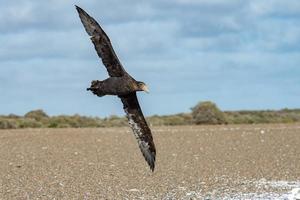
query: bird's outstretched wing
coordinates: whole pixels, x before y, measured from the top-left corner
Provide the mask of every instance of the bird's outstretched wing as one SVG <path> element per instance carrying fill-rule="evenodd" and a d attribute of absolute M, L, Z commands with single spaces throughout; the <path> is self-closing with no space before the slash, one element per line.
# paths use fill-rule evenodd
<path fill-rule="evenodd" d="M 123 107 L 126 113 L 127 119 L 128 117 L 129 124 L 132 129 L 135 136 L 138 142 L 139 147 L 142 153 L 150 167 L 152 171 L 154 171 L 155 163 L 156 151 L 154 143 L 150 128 L 148 126 L 138 102 L 137 95 L 136 97 L 136 92 L 134 92 L 127 95 L 119 96 L 120 97 L 123 104 Z"/>
<path fill-rule="evenodd" d="M 114 77 L 118 77 L 123 76 L 126 72 L 122 66 L 116 54 L 113 49 L 112 45 L 109 38 L 97 22 L 97 21 L 87 14 L 84 10 L 77 6 L 76 7 L 76 8 L 79 14 L 79 16 L 84 27 L 89 36 L 91 36 L 91 39 L 94 45 L 98 55 L 102 60 L 103 63 L 107 69 L 109 76 Z"/>

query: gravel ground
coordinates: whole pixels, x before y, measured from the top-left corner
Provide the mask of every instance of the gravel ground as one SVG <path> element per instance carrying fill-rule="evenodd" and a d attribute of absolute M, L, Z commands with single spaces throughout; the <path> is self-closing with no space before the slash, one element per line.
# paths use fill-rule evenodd
<path fill-rule="evenodd" d="M 297 193 L 300 186 L 300 124 L 287 125 L 283 124 L 273 125 L 188 126 L 172 127 L 152 127 L 157 150 L 157 160 L 154 174 L 150 171 L 139 150 L 130 128 L 66 129 L 42 129 L 0 130 L 0 199 L 164 199 L 292 199 L 292 193 Z"/>

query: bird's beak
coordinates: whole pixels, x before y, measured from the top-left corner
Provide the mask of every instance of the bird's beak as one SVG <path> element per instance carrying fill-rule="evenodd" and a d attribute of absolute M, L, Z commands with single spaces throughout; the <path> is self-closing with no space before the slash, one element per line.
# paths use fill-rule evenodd
<path fill-rule="evenodd" d="M 145 85 L 143 85 L 142 90 L 146 92 L 147 93 L 149 93 L 149 90 L 147 86 Z"/>

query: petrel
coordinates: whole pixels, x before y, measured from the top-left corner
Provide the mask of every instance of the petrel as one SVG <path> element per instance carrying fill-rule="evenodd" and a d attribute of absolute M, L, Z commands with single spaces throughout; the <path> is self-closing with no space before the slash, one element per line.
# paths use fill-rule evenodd
<path fill-rule="evenodd" d="M 144 117 L 137 98 L 136 91 L 143 91 L 148 92 L 147 85 L 143 82 L 137 81 L 125 71 L 113 48 L 109 38 L 97 22 L 97 21 L 90 16 L 81 8 L 76 6 L 80 19 L 94 46 L 97 53 L 107 70 L 110 77 L 102 81 L 96 80 L 92 81 L 91 86 L 86 89 L 92 91 L 96 95 L 100 97 L 107 95 L 117 95 L 122 101 L 124 110 L 130 126 L 138 143 L 140 149 L 151 170 L 154 171 L 155 163 L 156 151 L 151 131 Z"/>

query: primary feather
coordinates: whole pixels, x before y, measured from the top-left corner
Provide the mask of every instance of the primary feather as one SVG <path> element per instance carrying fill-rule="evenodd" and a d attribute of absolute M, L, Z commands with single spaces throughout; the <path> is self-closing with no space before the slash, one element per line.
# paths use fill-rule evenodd
<path fill-rule="evenodd" d="M 76 8 L 79 14 L 79 16 L 84 27 L 87 33 L 90 35 L 96 51 L 98 55 L 102 60 L 103 63 L 107 69 L 109 76 L 114 77 L 118 77 L 122 76 L 126 74 L 126 72 L 122 66 L 113 48 L 109 38 L 97 22 L 82 9 L 80 7 L 76 6 Z"/>

